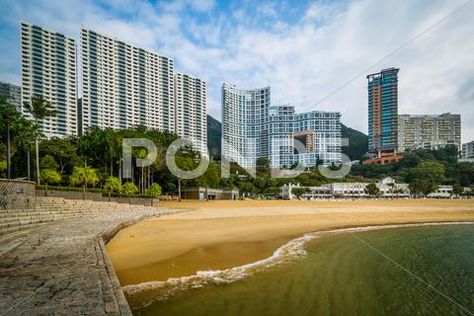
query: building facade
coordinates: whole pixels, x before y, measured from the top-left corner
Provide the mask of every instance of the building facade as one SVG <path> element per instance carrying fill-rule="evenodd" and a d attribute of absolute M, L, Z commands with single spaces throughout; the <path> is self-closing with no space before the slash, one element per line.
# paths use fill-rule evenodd
<path fill-rule="evenodd" d="M 102 128 L 124 129 L 139 125 L 144 125 L 148 127 L 165 131 L 175 132 L 174 77 L 174 64 L 173 59 L 132 45 L 87 29 L 83 28 L 81 34 L 83 93 L 82 99 L 83 129 L 96 126 Z"/>
<path fill-rule="evenodd" d="M 56 116 L 44 119 L 39 122 L 41 128 L 46 137 L 59 137 L 67 135 L 76 135 L 78 130 L 77 121 L 77 104 L 76 63 L 76 45 L 75 40 L 64 35 L 26 22 L 21 22 L 21 65 L 22 81 L 20 111 L 28 117 L 30 117 L 23 107 L 23 102 L 31 102 L 32 97 L 41 97 L 50 102 L 57 112 Z"/>
<path fill-rule="evenodd" d="M 305 188 L 306 192 L 301 195 L 301 199 L 309 200 L 335 198 L 367 198 L 371 197 L 366 192 L 367 182 L 337 182 L 315 187 L 306 187 L 299 184 L 286 184 L 281 187 L 281 197 L 288 200 L 297 199 L 296 195 L 291 190 L 295 188 Z M 389 176 L 375 183 L 379 191 L 379 197 L 386 198 L 406 198 L 410 196 L 409 184 L 405 183 L 399 183 Z"/>
<path fill-rule="evenodd" d="M 368 82 L 368 148 L 370 153 L 380 156 L 385 153 L 396 153 L 398 145 L 398 89 L 398 73 L 399 69 L 395 68 L 383 69 L 380 73 L 371 74 L 367 76 Z"/>
<path fill-rule="evenodd" d="M 461 158 L 464 159 L 470 159 L 474 160 L 474 141 L 473 141 L 466 143 L 462 144 Z"/>
<path fill-rule="evenodd" d="M 263 130 L 268 116 L 268 110 L 270 106 L 270 87 L 252 90 L 241 90 L 232 85 L 224 83 L 222 89 L 222 136 L 223 140 L 222 149 L 223 155 L 225 159 L 235 162 L 242 166 L 255 166 L 257 157 L 266 157 L 268 153 L 268 145 L 264 144 L 265 135 Z"/>
<path fill-rule="evenodd" d="M 455 145 L 459 148 L 461 148 L 461 116 L 458 114 L 445 113 L 440 115 L 400 115 L 398 121 L 399 122 L 398 133 L 399 150 L 403 152 L 409 149 L 415 148 L 432 149 L 437 149 L 449 145 Z"/>
<path fill-rule="evenodd" d="M 16 85 L 0 81 L 0 96 L 2 96 L 6 98 L 10 104 L 14 106 L 17 110 L 17 111 L 21 112 L 21 87 Z"/>
<path fill-rule="evenodd" d="M 296 114 L 294 107 L 289 105 L 271 106 L 271 92 L 270 87 L 252 90 L 241 90 L 232 85 L 224 84 L 222 88 L 222 118 L 223 154 L 225 159 L 236 162 L 245 167 L 255 167 L 257 158 L 267 158 L 272 168 L 287 167 L 300 163 L 306 166 L 314 166 L 319 163 L 329 164 L 341 162 L 340 149 L 341 144 L 340 123 L 340 112 L 328 112 L 314 111 L 306 113 Z M 299 141 L 305 148 L 301 152 L 295 151 L 295 141 Z"/>
<path fill-rule="evenodd" d="M 195 145 L 200 152 L 203 153 L 207 151 L 207 113 L 206 82 L 200 79 L 181 73 L 175 73 L 174 78 L 174 96 L 175 104 L 176 132 L 180 137 L 198 141 Z"/>

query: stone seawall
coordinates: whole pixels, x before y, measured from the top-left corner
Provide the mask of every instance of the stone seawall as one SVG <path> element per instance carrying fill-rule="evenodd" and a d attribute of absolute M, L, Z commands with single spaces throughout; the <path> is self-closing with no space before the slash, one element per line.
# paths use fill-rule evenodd
<path fill-rule="evenodd" d="M 57 222 L 17 233 L 3 236 L 0 240 L 0 315 L 132 315 L 104 245 L 121 229 L 147 217 L 165 215 L 172 212 L 157 209 L 137 212 L 115 210 L 100 212 L 98 214 Z"/>

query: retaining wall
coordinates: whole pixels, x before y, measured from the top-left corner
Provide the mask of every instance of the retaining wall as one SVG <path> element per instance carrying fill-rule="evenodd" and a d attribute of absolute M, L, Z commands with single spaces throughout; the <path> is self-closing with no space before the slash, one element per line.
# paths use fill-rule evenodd
<path fill-rule="evenodd" d="M 30 181 L 19 180 L 5 179 L 0 179 L 0 209 L 19 209 L 34 208 L 35 202 L 35 183 Z"/>
<path fill-rule="evenodd" d="M 68 199 L 83 199 L 83 193 L 80 191 L 68 191 L 52 190 L 48 190 L 47 195 L 45 194 L 45 190 L 37 190 L 36 193 L 37 196 L 41 196 L 60 197 Z M 108 196 L 102 196 L 102 193 L 86 192 L 85 195 L 85 199 L 89 200 L 100 201 L 108 201 Z M 132 197 L 130 200 L 130 204 L 136 205 L 140 205 L 151 206 L 151 199 L 144 197 Z M 123 203 L 129 203 L 128 197 L 111 197 L 110 201 L 114 202 Z M 153 199 L 153 204 L 154 206 L 159 204 L 159 199 Z"/>

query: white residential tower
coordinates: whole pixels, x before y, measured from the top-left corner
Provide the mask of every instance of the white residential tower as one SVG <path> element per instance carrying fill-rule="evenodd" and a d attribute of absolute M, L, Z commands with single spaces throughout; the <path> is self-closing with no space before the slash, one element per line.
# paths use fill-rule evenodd
<path fill-rule="evenodd" d="M 76 74 L 76 47 L 75 40 L 57 32 L 24 22 L 21 22 L 21 71 L 22 75 L 20 111 L 29 117 L 24 108 L 24 102 L 30 103 L 33 97 L 42 97 L 56 109 L 57 115 L 40 121 L 40 126 L 46 137 L 73 135 L 77 135 L 77 97 Z"/>

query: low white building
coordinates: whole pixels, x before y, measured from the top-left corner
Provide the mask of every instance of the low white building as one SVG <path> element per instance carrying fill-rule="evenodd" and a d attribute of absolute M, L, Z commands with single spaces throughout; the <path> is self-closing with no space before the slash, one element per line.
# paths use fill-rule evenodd
<path fill-rule="evenodd" d="M 332 198 L 333 196 L 330 188 L 323 186 L 310 187 L 302 186 L 299 184 L 294 184 L 290 183 L 282 186 L 280 191 L 282 191 L 281 196 L 283 199 L 290 200 L 297 199 L 297 197 L 293 194 L 292 190 L 295 188 L 307 188 L 308 192 L 304 193 L 301 198 L 307 200 L 311 200 L 325 198 Z"/>
<path fill-rule="evenodd" d="M 333 183 L 315 187 L 310 187 L 302 186 L 299 184 L 288 184 L 281 187 L 282 192 L 280 196 L 284 199 L 292 200 L 298 198 L 293 194 L 292 189 L 297 188 L 307 188 L 308 192 L 304 193 L 300 198 L 311 200 L 316 199 L 337 197 L 352 198 L 362 198 L 369 197 L 365 190 L 368 183 L 358 182 L 341 182 L 339 183 Z M 375 184 L 381 192 L 380 197 L 409 197 L 410 195 L 409 185 L 405 183 L 398 183 L 392 177 L 387 177 Z"/>
<path fill-rule="evenodd" d="M 349 182 L 345 183 L 333 183 L 325 185 L 323 186 L 330 188 L 331 191 L 333 196 L 350 197 L 354 198 L 357 197 L 366 197 L 367 195 L 365 192 L 366 185 L 369 183 L 355 182 Z"/>
<path fill-rule="evenodd" d="M 379 190 L 380 190 L 381 196 L 388 197 L 409 197 L 410 195 L 409 185 L 406 183 L 398 183 L 391 177 L 386 177 L 380 181 L 376 184 Z"/>
<path fill-rule="evenodd" d="M 437 191 L 434 192 L 429 194 L 428 195 L 429 198 L 449 198 L 453 196 L 454 195 L 453 190 L 453 186 L 451 185 L 439 185 Z"/>

